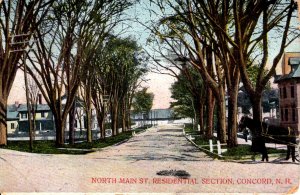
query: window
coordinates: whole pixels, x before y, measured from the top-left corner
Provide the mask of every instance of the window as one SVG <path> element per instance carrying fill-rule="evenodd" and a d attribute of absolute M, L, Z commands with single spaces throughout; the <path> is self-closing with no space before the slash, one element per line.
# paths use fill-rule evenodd
<path fill-rule="evenodd" d="M 45 118 L 45 112 L 43 110 L 41 113 L 41 117 L 44 118 Z"/>
<path fill-rule="evenodd" d="M 15 124 L 13 123 L 11 123 L 11 129 L 15 129 Z"/>
<path fill-rule="evenodd" d="M 279 88 L 280 96 L 281 99 L 282 97 L 282 88 Z"/>
<path fill-rule="evenodd" d="M 78 120 L 76 118 L 75 120 L 75 124 L 74 125 L 76 129 L 78 127 L 77 122 L 78 124 Z"/>
<path fill-rule="evenodd" d="M 283 98 L 287 98 L 287 92 L 286 87 L 283 87 Z"/>
<path fill-rule="evenodd" d="M 292 119 L 294 123 L 296 120 L 296 109 L 292 109 Z"/>
<path fill-rule="evenodd" d="M 285 121 L 288 121 L 288 109 L 286 107 L 285 112 Z"/>
<path fill-rule="evenodd" d="M 27 113 L 22 113 L 21 115 L 21 119 L 26 119 L 27 117 Z"/>
<path fill-rule="evenodd" d="M 295 96 L 294 90 L 294 86 L 292 84 L 291 89 L 291 98 L 294 98 Z"/>
<path fill-rule="evenodd" d="M 284 121 L 284 109 L 281 109 L 281 121 Z"/>

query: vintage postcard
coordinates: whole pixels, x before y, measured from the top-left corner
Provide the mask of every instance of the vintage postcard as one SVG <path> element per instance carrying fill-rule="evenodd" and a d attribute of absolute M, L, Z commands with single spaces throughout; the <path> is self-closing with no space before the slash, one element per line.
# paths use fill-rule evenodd
<path fill-rule="evenodd" d="M 299 1 L 285 0 L 127 0 L 0 0 L 0 194 L 40 193 L 121 194 L 191 194 L 223 193 L 228 194 L 299 194 L 300 74 L 300 54 Z"/>

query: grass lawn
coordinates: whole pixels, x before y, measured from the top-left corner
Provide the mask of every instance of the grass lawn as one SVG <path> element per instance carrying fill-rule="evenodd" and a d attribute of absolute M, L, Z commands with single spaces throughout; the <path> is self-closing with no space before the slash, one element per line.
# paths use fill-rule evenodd
<path fill-rule="evenodd" d="M 249 157 L 255 154 L 251 150 L 251 145 L 238 145 L 237 147 L 231 148 L 227 148 L 227 151 L 221 154 L 226 158 L 224 159 L 232 159 L 237 160 Z M 278 156 L 281 156 L 281 154 L 286 154 L 286 150 L 280 149 L 271 148 L 267 148 L 268 155 L 269 154 L 278 154 Z M 255 153 L 259 156 L 261 154 L 257 153 Z"/>
<path fill-rule="evenodd" d="M 61 148 L 66 148 L 64 149 L 59 149 L 55 147 L 55 141 L 51 140 L 52 141 L 34 141 L 33 144 L 33 153 L 54 154 L 84 154 L 89 153 L 95 151 L 91 149 L 102 148 L 109 146 L 119 143 L 132 137 L 132 133 L 133 132 L 129 131 L 128 132 L 124 132 L 116 136 L 112 137 L 108 137 L 104 140 L 98 140 L 94 141 L 91 143 L 84 142 L 80 143 L 76 143 L 73 145 L 65 145 Z M 8 141 L 8 142 L 7 146 L 1 146 L 1 148 L 14 150 L 26 152 L 30 152 L 29 145 L 29 141 Z M 137 133 L 144 131 L 144 130 L 149 127 L 143 127 L 139 128 L 133 130 Z M 82 150 L 68 150 L 68 148 L 69 148 L 84 149 Z"/>
<path fill-rule="evenodd" d="M 84 154 L 88 153 L 87 151 L 71 150 L 61 150 L 56 148 L 55 145 L 55 141 L 51 140 L 43 141 L 38 140 L 33 142 L 33 149 L 32 153 L 54 154 Z M 7 146 L 3 146 L 0 148 L 15 150 L 25 152 L 30 152 L 29 145 L 29 141 L 8 141 Z"/>
<path fill-rule="evenodd" d="M 227 146 L 223 146 L 222 144 L 222 149 L 227 149 L 227 151 L 222 153 L 222 157 L 223 155 L 225 159 L 234 159 L 236 160 L 241 159 L 254 155 L 254 152 L 251 151 L 251 145 L 241 144 L 236 147 L 232 148 L 227 148 Z M 193 142 L 199 146 L 207 150 L 209 150 L 209 140 L 204 138 L 203 136 L 195 136 Z M 191 124 L 185 124 L 185 130 L 186 134 L 193 135 L 199 135 L 199 132 L 193 129 Z M 275 154 L 286 153 L 286 150 L 280 149 L 271 148 L 267 148 L 268 154 Z M 214 146 L 217 142 L 217 138 L 215 136 L 214 138 L 212 138 Z M 214 153 L 217 153 L 217 149 L 215 145 L 214 148 Z"/>

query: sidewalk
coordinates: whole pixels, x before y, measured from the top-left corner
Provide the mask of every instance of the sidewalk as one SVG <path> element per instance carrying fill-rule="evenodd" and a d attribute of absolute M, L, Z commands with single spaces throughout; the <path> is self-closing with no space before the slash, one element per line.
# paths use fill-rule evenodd
<path fill-rule="evenodd" d="M 287 150 L 287 146 L 282 144 L 268 143 L 266 143 L 266 147 L 268 148 L 283 149 Z M 245 139 L 238 137 L 237 140 L 239 145 L 245 144 L 247 145 L 251 145 L 252 143 L 251 139 L 250 141 L 249 139 L 246 143 Z"/>

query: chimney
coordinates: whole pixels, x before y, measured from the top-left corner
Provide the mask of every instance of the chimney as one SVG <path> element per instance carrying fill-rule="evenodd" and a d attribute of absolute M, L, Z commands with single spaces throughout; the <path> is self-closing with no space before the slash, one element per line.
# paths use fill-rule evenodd
<path fill-rule="evenodd" d="M 20 104 L 19 105 L 19 101 L 15 101 L 15 107 L 18 108 Z"/>
<path fill-rule="evenodd" d="M 42 94 L 39 93 L 38 96 L 38 104 L 42 104 Z"/>

